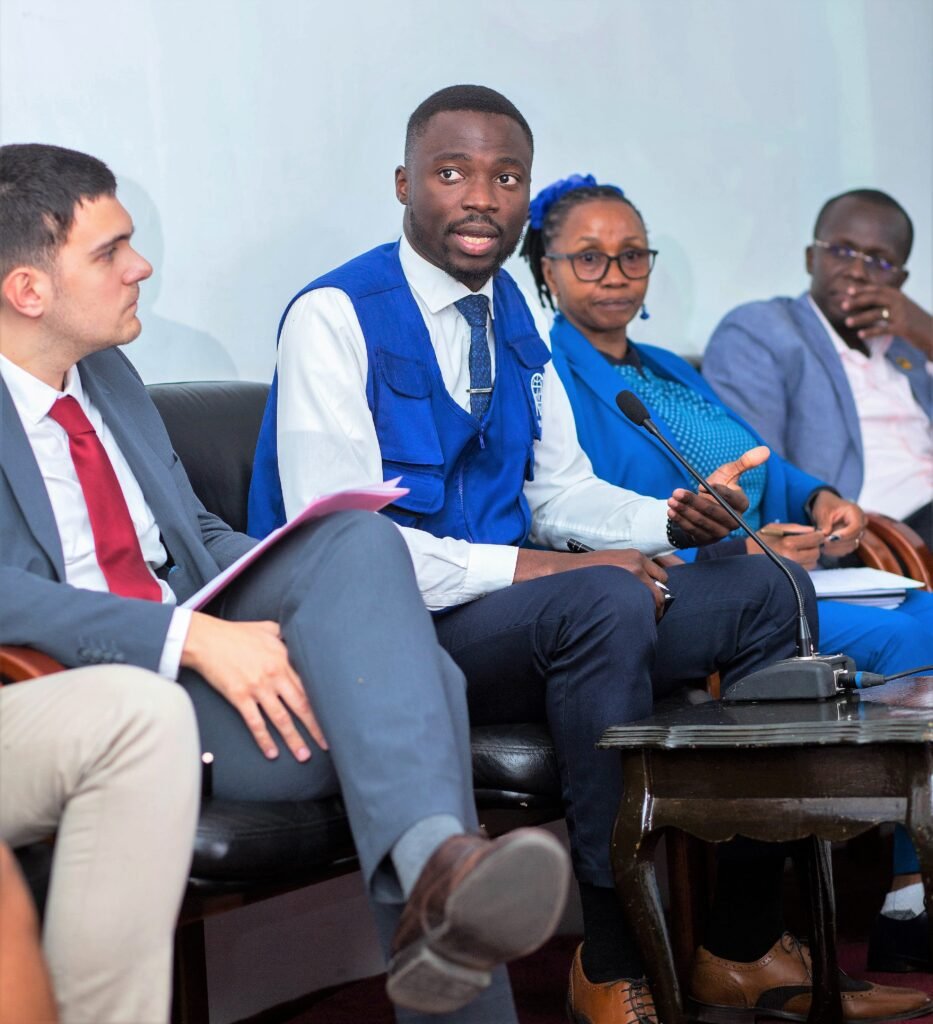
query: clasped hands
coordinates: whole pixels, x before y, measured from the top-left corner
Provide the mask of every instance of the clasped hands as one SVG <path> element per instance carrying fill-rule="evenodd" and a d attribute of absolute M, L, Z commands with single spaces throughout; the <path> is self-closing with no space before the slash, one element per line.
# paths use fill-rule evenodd
<path fill-rule="evenodd" d="M 866 526 L 866 518 L 860 506 L 827 490 L 818 492 L 811 513 L 814 525 L 810 527 L 801 524 L 783 523 L 769 523 L 758 532 L 776 553 L 801 565 L 808 570 L 816 567 L 821 553 L 837 558 L 850 553 L 857 548 Z M 747 546 L 748 553 L 760 553 L 760 547 L 749 539 Z"/>

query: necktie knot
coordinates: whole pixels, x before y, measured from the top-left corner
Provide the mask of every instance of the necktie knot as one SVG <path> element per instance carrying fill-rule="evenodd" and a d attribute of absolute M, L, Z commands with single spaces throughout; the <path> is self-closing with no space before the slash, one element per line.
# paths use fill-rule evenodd
<path fill-rule="evenodd" d="M 84 433 L 94 433 L 94 429 L 79 403 L 71 396 L 65 396 L 56 400 L 49 411 L 48 416 L 60 425 L 66 432 L 71 437 Z"/>
<path fill-rule="evenodd" d="M 482 294 L 473 294 L 456 301 L 454 304 L 471 328 L 485 327 L 487 323 L 489 301 L 487 296 Z"/>

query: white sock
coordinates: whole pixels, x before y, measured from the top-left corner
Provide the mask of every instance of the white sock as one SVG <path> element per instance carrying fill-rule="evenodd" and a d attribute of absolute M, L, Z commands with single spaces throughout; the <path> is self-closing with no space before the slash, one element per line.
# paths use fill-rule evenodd
<path fill-rule="evenodd" d="M 908 918 L 918 916 L 924 911 L 924 895 L 922 883 L 917 882 L 900 889 L 890 891 L 886 897 L 881 912 L 885 916 L 900 918 Z"/>

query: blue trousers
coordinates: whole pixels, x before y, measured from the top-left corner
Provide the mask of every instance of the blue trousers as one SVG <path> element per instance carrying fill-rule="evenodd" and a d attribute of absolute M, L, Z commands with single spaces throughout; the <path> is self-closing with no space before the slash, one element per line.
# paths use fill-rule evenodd
<path fill-rule="evenodd" d="M 796 606 L 789 583 L 772 564 L 740 555 L 671 568 L 668 584 L 676 600 L 657 626 L 654 619 L 654 603 L 647 587 L 627 571 L 614 567 L 589 567 L 514 585 L 452 610 L 434 619 L 439 640 L 466 674 L 470 718 L 476 724 L 546 720 L 555 742 L 575 871 L 580 881 L 604 887 L 613 885 L 609 859 L 610 834 L 619 800 L 621 783 L 618 756 L 594 748 L 606 727 L 650 715 L 654 699 L 693 679 L 700 683 L 710 672 L 719 671 L 725 684 L 794 652 Z M 799 566 L 791 566 L 806 601 L 811 630 L 817 635 L 816 603 L 809 579 Z"/>
<path fill-rule="evenodd" d="M 897 610 L 866 607 L 835 601 L 819 601 L 821 647 L 826 653 L 843 652 L 855 659 L 858 668 L 864 671 L 892 674 L 910 668 L 933 664 L 933 593 L 910 591 L 904 603 Z"/>

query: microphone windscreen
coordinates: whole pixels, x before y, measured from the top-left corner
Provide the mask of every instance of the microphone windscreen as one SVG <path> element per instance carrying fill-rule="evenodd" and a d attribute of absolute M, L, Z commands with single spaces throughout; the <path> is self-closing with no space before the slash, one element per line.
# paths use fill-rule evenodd
<path fill-rule="evenodd" d="M 616 403 L 623 414 L 637 426 L 641 426 L 651 418 L 642 401 L 630 390 L 623 390 L 616 397 Z"/>

